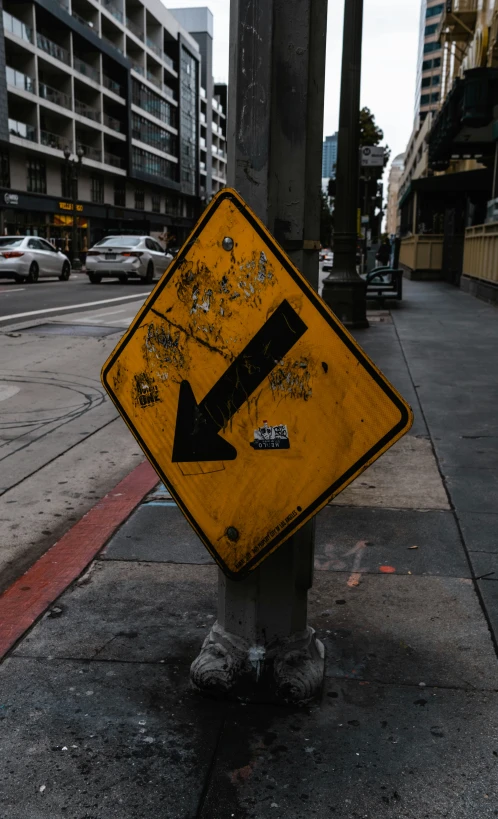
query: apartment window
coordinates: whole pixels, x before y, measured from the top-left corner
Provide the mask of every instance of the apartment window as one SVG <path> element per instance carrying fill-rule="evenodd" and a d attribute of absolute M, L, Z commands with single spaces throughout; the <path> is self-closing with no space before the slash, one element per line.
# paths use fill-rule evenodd
<path fill-rule="evenodd" d="M 434 24 L 426 25 L 424 34 L 426 37 L 435 34 L 436 31 L 438 27 L 437 23 Z"/>
<path fill-rule="evenodd" d="M 158 95 L 143 85 L 138 80 L 132 79 L 132 102 L 136 105 L 172 127 L 177 127 L 177 113 L 176 108 L 164 100 Z"/>
<path fill-rule="evenodd" d="M 137 114 L 133 114 L 132 119 L 132 134 L 133 138 L 137 139 L 157 149 L 174 156 L 177 156 L 177 140 L 176 136 Z"/>
<path fill-rule="evenodd" d="M 440 58 L 435 58 L 433 61 L 433 67 L 435 68 L 439 68 L 441 65 L 441 58 L 439 57 Z"/>
<path fill-rule="evenodd" d="M 45 162 L 42 160 L 28 159 L 27 166 L 27 191 L 29 192 L 46 194 L 46 169 Z"/>
<path fill-rule="evenodd" d="M 430 103 L 430 94 L 422 94 L 421 97 L 420 101 L 421 105 L 426 105 Z"/>
<path fill-rule="evenodd" d="M 426 13 L 426 17 L 428 18 L 440 15 L 443 11 L 444 7 L 444 4 L 438 4 L 427 9 Z"/>
<path fill-rule="evenodd" d="M 432 103 L 438 102 L 440 97 L 440 96 L 439 92 L 437 92 L 432 94 L 432 98 L 431 99 Z"/>
<path fill-rule="evenodd" d="M 181 52 L 180 87 L 181 109 L 181 178 L 185 192 L 195 195 L 196 158 L 197 154 L 197 130 L 198 114 L 197 91 L 197 62 L 183 46 Z"/>
<path fill-rule="evenodd" d="M 424 44 L 424 53 L 429 53 L 441 49 L 441 44 L 437 41 L 433 42 L 427 43 Z"/>
<path fill-rule="evenodd" d="M 3 187 L 10 188 L 10 163 L 9 154 L 4 151 L 0 151 L 0 186 Z"/>
<path fill-rule="evenodd" d="M 441 80 L 441 76 L 439 75 L 433 75 L 432 78 L 432 85 L 435 86 L 439 85 Z"/>
<path fill-rule="evenodd" d="M 74 197 L 78 199 L 78 179 L 71 180 L 70 169 L 66 163 L 61 166 L 61 194 L 63 198 L 70 199 Z"/>
<path fill-rule="evenodd" d="M 135 190 L 135 209 L 140 210 L 144 210 L 145 206 L 144 199 L 144 191 L 142 190 Z"/>
<path fill-rule="evenodd" d="M 431 76 L 422 78 L 422 88 L 426 88 L 430 86 L 431 84 Z"/>
<path fill-rule="evenodd" d="M 123 208 L 126 207 L 126 185 L 124 181 L 120 178 L 114 181 L 114 206 Z"/>
<path fill-rule="evenodd" d="M 428 60 L 423 61 L 422 66 L 422 71 L 430 70 L 433 66 L 433 60 L 430 59 Z"/>
<path fill-rule="evenodd" d="M 132 151 L 132 167 L 134 171 L 139 171 L 149 174 L 147 175 L 170 179 L 176 181 L 177 177 L 177 168 L 176 164 L 159 156 L 133 146 Z"/>
<path fill-rule="evenodd" d="M 175 216 L 181 215 L 181 205 L 179 197 L 173 194 L 167 194 L 165 200 L 165 213 L 170 215 Z"/>
<path fill-rule="evenodd" d="M 91 176 L 91 201 L 96 204 L 104 204 L 104 180 L 102 176 Z"/>
<path fill-rule="evenodd" d="M 161 196 L 158 194 L 152 194 L 152 212 L 156 213 L 160 213 L 161 211 Z"/>

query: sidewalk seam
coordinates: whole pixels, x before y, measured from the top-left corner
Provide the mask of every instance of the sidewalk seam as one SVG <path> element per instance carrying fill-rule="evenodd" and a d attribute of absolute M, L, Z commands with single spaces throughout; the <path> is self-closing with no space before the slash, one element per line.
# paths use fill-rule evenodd
<path fill-rule="evenodd" d="M 15 582 L 0 596 L 0 661 L 39 619 L 56 599 L 83 573 L 119 527 L 124 523 L 144 498 L 160 480 L 148 461 L 143 461 L 98 502 Z"/>
<path fill-rule="evenodd" d="M 427 421 L 419 395 L 413 379 L 410 367 L 399 334 L 397 324 L 393 321 L 396 335 L 409 377 L 416 395 L 419 408 L 428 432 L 431 448 L 442 483 L 447 496 L 449 505 L 454 517 L 455 522 L 469 568 L 474 590 L 478 600 L 489 631 L 491 640 L 495 653 L 498 659 L 498 639 L 494 632 L 490 618 L 480 589 L 477 582 L 478 578 L 476 577 L 470 557 L 470 551 L 467 546 L 460 523 L 459 517 L 448 488 L 446 479 L 441 469 L 431 430 Z"/>

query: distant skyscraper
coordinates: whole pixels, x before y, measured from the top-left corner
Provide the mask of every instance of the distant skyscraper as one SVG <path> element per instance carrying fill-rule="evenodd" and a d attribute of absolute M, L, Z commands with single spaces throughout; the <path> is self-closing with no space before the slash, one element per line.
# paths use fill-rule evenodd
<path fill-rule="evenodd" d="M 417 71 L 417 81 L 415 103 L 415 118 L 423 121 L 429 111 L 437 110 L 440 104 L 441 90 L 441 76 L 442 50 L 440 42 L 436 38 L 437 32 L 445 4 L 439 0 L 421 0 L 421 12 Z"/>
<path fill-rule="evenodd" d="M 335 167 L 337 159 L 337 148 L 338 134 L 337 132 L 333 135 L 327 136 L 323 144 L 322 163 L 322 178 L 324 179 L 335 178 L 336 173 L 335 171 Z"/>

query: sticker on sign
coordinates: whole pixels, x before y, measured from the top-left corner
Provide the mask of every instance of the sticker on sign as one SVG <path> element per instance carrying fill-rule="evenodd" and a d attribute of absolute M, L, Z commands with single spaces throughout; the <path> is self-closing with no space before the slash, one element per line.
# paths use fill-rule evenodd
<path fill-rule="evenodd" d="M 229 578 L 240 579 L 264 560 L 404 434 L 412 424 L 411 410 L 282 251 L 274 239 L 235 191 L 226 188 L 216 196 L 103 368 L 102 383 L 155 469 L 211 554 Z"/>

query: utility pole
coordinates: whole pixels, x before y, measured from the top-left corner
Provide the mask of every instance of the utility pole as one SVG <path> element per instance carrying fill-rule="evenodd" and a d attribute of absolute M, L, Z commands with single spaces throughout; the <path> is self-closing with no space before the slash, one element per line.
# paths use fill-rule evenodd
<path fill-rule="evenodd" d="M 228 180 L 259 216 L 313 287 L 317 289 L 320 210 L 327 0 L 231 0 L 230 47 L 230 77 L 228 109 Z M 190 672 L 194 687 L 209 693 L 261 701 L 296 702 L 308 700 L 321 689 L 324 670 L 324 648 L 307 622 L 307 595 L 313 580 L 314 525 L 312 520 L 247 577 L 235 583 L 218 570 L 218 618 Z"/>
<path fill-rule="evenodd" d="M 369 327 L 366 315 L 366 282 L 361 279 L 356 270 L 358 186 L 359 178 L 359 131 L 362 35 L 363 21 L 363 0 L 345 0 L 342 69 L 336 185 L 334 246 L 334 259 L 332 272 L 324 281 L 323 298 L 342 322 L 349 328 Z"/>
<path fill-rule="evenodd" d="M 71 264 L 74 270 L 78 265 L 79 259 L 77 245 L 77 235 L 78 218 L 77 213 L 78 183 L 79 175 L 83 157 L 85 152 L 82 146 L 78 146 L 76 153 L 76 158 L 71 158 L 71 151 L 69 147 L 65 147 L 64 154 L 66 165 L 66 171 L 69 188 L 71 194 L 72 212 L 71 245 Z"/>

